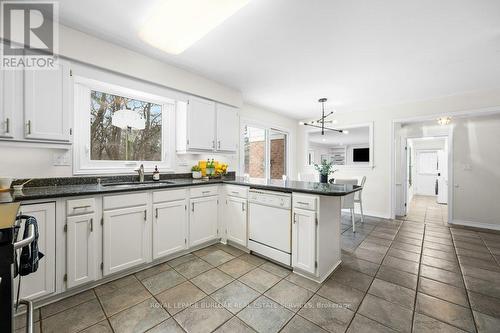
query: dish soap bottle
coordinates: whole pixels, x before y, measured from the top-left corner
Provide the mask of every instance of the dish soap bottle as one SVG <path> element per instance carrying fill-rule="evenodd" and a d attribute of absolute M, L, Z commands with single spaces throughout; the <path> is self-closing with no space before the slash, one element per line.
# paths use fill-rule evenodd
<path fill-rule="evenodd" d="M 152 176 L 153 181 L 159 181 L 160 179 L 160 173 L 157 166 L 156 165 L 153 173 Z"/>

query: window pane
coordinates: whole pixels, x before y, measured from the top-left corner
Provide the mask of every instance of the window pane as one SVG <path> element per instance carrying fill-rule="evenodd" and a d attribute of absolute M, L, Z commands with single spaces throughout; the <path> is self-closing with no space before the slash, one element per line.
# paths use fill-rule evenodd
<path fill-rule="evenodd" d="M 97 91 L 91 91 L 91 109 L 90 160 L 121 160 L 144 161 L 162 161 L 162 109 L 161 105 Z"/>
<path fill-rule="evenodd" d="M 286 176 L 286 155 L 287 135 L 281 132 L 273 130 L 270 130 L 270 173 L 271 179 L 280 179 L 280 181 L 285 174 Z"/>
<path fill-rule="evenodd" d="M 254 178 L 265 178 L 265 130 L 263 129 L 249 126 L 245 126 L 244 133 L 244 173 Z"/>

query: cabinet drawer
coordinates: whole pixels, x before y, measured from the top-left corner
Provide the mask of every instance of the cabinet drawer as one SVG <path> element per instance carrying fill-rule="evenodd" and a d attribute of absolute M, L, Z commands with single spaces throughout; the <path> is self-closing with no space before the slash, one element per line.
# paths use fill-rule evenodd
<path fill-rule="evenodd" d="M 243 198 L 247 198 L 248 196 L 248 187 L 244 186 L 226 185 L 225 187 L 227 195 L 232 196 Z"/>
<path fill-rule="evenodd" d="M 95 199 L 93 198 L 87 198 L 83 199 L 77 199 L 67 200 L 67 215 L 69 216 L 76 215 L 80 215 L 95 212 Z"/>
<path fill-rule="evenodd" d="M 184 189 L 179 189 L 175 190 L 157 191 L 153 192 L 153 202 L 155 203 L 172 201 L 185 199 L 187 194 L 186 190 Z"/>
<path fill-rule="evenodd" d="M 117 195 L 109 196 L 105 196 L 103 202 L 103 206 L 104 210 L 117 209 L 115 208 L 131 207 L 135 206 L 146 205 L 148 201 L 147 193 L 130 193 L 132 194 Z"/>
<path fill-rule="evenodd" d="M 192 198 L 199 197 L 203 197 L 217 195 L 218 193 L 218 186 L 204 186 L 200 187 L 190 188 L 190 197 Z"/>
<path fill-rule="evenodd" d="M 304 209 L 309 210 L 313 210 L 315 211 L 317 207 L 317 197 L 313 196 L 299 195 L 293 194 L 293 207 L 296 208 Z"/>

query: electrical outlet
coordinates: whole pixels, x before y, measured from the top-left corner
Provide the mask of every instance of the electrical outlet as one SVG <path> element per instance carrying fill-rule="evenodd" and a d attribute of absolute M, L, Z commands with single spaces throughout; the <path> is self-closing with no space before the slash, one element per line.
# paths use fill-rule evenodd
<path fill-rule="evenodd" d="M 69 166 L 70 164 L 70 154 L 69 150 L 67 151 L 59 152 L 55 152 L 53 155 L 53 165 L 56 166 Z"/>

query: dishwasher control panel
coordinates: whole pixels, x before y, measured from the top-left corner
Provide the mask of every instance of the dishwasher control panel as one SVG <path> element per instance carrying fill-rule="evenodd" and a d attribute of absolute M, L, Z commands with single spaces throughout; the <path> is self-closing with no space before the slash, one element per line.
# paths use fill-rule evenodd
<path fill-rule="evenodd" d="M 291 195 L 287 193 L 261 190 L 256 190 L 250 189 L 248 198 L 249 202 L 270 206 L 287 209 L 291 209 Z"/>

